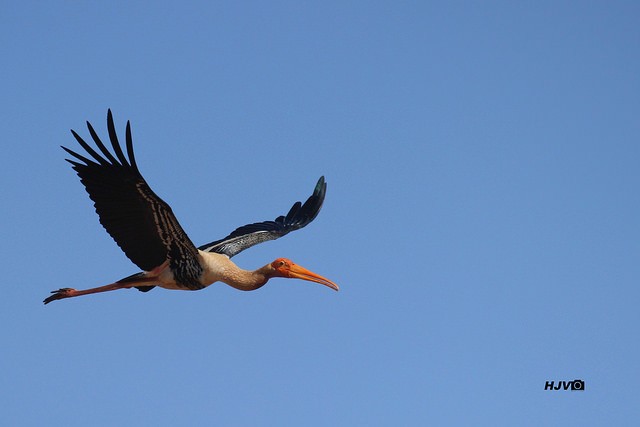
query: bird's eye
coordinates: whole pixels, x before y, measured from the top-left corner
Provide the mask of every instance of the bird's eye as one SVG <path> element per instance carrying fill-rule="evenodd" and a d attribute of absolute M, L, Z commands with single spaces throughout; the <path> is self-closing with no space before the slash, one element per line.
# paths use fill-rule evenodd
<path fill-rule="evenodd" d="M 285 269 L 289 267 L 290 261 L 289 261 L 286 259 L 276 259 L 276 260 L 272 262 L 271 266 L 276 269 L 280 269 L 284 268 Z"/>

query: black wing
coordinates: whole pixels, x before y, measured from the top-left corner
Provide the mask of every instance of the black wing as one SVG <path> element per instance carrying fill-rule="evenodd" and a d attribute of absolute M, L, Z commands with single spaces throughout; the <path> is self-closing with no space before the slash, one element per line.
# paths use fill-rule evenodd
<path fill-rule="evenodd" d="M 179 282 L 189 287 L 199 287 L 196 279 L 203 270 L 198 261 L 198 252 L 176 219 L 170 207 L 152 191 L 138 170 L 133 151 L 130 123 L 126 125 L 126 146 L 127 156 L 123 153 L 116 134 L 110 109 L 107 116 L 108 133 L 114 154 L 109 151 L 102 142 L 89 122 L 86 122 L 92 138 L 102 155 L 97 152 L 75 132 L 71 131 L 77 141 L 92 159 L 83 156 L 67 148 L 61 147 L 76 159 L 67 161 L 71 163 L 81 180 L 94 204 L 102 225 L 132 262 L 144 271 L 149 271 L 169 260 L 169 264 Z"/>
<path fill-rule="evenodd" d="M 263 242 L 279 238 L 293 231 L 304 227 L 316 218 L 324 201 L 326 190 L 326 184 L 323 175 L 318 181 L 313 193 L 304 204 L 298 201 L 291 208 L 286 216 L 280 216 L 273 221 L 267 221 L 250 224 L 240 227 L 224 238 L 199 247 L 200 250 L 225 254 L 231 257 L 246 249 Z"/>

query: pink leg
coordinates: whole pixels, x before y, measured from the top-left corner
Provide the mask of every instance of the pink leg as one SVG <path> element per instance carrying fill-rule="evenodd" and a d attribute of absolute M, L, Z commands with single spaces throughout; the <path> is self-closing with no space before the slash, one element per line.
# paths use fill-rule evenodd
<path fill-rule="evenodd" d="M 127 289 L 141 284 L 142 283 L 147 283 L 153 281 L 153 279 L 145 278 L 134 282 L 122 283 L 118 283 L 118 282 L 103 286 L 84 290 L 77 290 L 70 288 L 62 288 L 52 292 L 53 295 L 50 296 L 43 301 L 45 305 L 53 301 L 68 298 L 91 294 L 116 290 L 121 289 Z"/>
<path fill-rule="evenodd" d="M 169 261 L 165 261 L 165 262 L 151 271 L 145 273 L 139 277 L 135 277 L 138 275 L 134 275 L 114 283 L 99 287 L 83 290 L 76 290 L 72 288 L 63 288 L 50 292 L 54 295 L 50 296 L 43 301 L 45 305 L 53 301 L 68 298 L 91 294 L 116 290 L 121 289 L 128 289 L 137 286 L 152 283 L 156 283 L 159 275 L 169 265 Z"/>

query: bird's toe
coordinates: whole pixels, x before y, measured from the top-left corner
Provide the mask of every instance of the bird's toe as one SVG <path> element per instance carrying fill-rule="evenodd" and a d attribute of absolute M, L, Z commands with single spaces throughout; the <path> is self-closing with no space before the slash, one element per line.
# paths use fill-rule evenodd
<path fill-rule="evenodd" d="M 71 288 L 63 288 L 50 292 L 53 294 L 43 301 L 45 305 L 53 301 L 70 297 L 75 291 L 75 289 Z"/>

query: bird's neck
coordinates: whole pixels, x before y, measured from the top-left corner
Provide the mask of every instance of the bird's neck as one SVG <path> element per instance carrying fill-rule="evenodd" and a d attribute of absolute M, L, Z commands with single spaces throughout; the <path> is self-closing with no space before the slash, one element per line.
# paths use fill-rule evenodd
<path fill-rule="evenodd" d="M 225 255 L 214 253 L 200 251 L 201 263 L 204 268 L 203 276 L 201 280 L 204 286 L 206 286 L 217 281 L 221 281 L 237 289 L 246 291 L 258 289 L 264 285 L 273 275 L 273 269 L 268 265 L 253 271 L 244 270 L 236 265 Z"/>
<path fill-rule="evenodd" d="M 227 284 L 235 288 L 236 289 L 246 291 L 255 290 L 265 285 L 270 278 L 269 264 L 265 266 L 253 271 L 244 270 L 237 267 L 235 269 L 227 271 L 223 280 Z"/>

